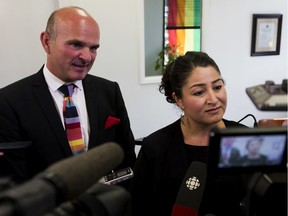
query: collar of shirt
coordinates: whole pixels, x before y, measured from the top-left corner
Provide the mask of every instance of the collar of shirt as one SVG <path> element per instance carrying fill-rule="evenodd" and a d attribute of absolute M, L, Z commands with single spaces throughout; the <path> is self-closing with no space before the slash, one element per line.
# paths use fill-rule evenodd
<path fill-rule="evenodd" d="M 46 63 L 45 66 L 43 69 L 43 73 L 46 81 L 49 88 L 54 92 L 58 91 L 58 88 L 62 86 L 62 85 L 66 83 L 64 82 L 57 77 L 49 71 L 50 70 L 46 67 Z M 82 80 L 78 80 L 74 82 L 74 83 L 78 88 L 80 91 L 84 91 L 83 90 Z"/>

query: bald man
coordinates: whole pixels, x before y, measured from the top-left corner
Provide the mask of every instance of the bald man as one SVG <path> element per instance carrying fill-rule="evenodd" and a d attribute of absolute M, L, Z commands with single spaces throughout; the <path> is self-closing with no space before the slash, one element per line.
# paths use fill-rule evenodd
<path fill-rule="evenodd" d="M 109 80 L 88 74 L 94 63 L 100 43 L 100 35 L 99 26 L 95 19 L 84 9 L 77 7 L 65 7 L 54 11 L 48 19 L 46 30 L 40 34 L 41 43 L 47 55 L 46 62 L 37 73 L 9 85 L 0 90 L 0 142 L 9 142 L 28 141 L 32 141 L 32 145 L 23 153 L 9 155 L 8 160 L 15 164 L 15 170 L 3 175 L 8 175 L 19 182 L 26 181 L 55 162 L 73 155 L 71 147 L 67 138 L 63 113 L 63 93 L 58 90 L 62 85 L 73 84 L 74 91 L 72 97 L 77 110 L 80 121 L 82 139 L 84 152 L 106 142 L 112 141 L 117 143 L 123 148 L 125 155 L 123 162 L 115 169 L 119 169 L 133 166 L 136 158 L 134 149 L 135 141 L 130 126 L 130 122 L 122 95 L 118 84 Z M 1 174 L 1 163 L 0 165 L 0 176 Z"/>

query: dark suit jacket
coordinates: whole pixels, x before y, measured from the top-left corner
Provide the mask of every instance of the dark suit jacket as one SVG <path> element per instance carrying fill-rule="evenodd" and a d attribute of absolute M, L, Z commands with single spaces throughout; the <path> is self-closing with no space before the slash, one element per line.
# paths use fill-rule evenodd
<path fill-rule="evenodd" d="M 184 144 L 184 140 L 180 125 L 180 120 L 177 121 L 155 132 L 143 139 L 142 145 L 134 169 L 134 176 L 131 189 L 133 216 L 144 216 L 148 215 L 167 216 L 171 216 L 172 209 L 177 197 L 180 186 L 187 170 L 191 163 L 187 150 L 188 146 Z M 214 180 L 211 184 L 206 182 L 206 191 L 204 194 L 200 215 L 211 213 L 212 214 L 224 216 L 229 215 L 238 216 L 240 211 L 234 213 L 234 209 L 239 210 L 240 199 L 243 191 L 237 177 L 235 186 L 234 176 L 232 176 L 233 180 L 228 177 L 223 177 L 217 180 L 216 186 Z M 200 147 L 198 153 L 195 153 L 193 160 L 199 161 L 207 163 L 208 153 L 208 147 Z M 236 122 L 232 121 L 223 120 L 226 127 L 239 126 L 243 126 Z M 222 185 L 224 180 L 224 188 L 217 184 L 219 181 Z M 221 213 L 219 214 L 219 208 Z M 220 214 L 224 212 L 225 214 Z"/>
<path fill-rule="evenodd" d="M 37 173 L 42 171 L 50 165 L 66 157 L 73 156 L 67 140 L 65 131 L 63 127 L 58 113 L 44 77 L 42 67 L 37 73 L 7 86 L 0 90 L 0 142 L 4 142 L 23 141 L 27 140 L 32 141 L 32 146 L 29 150 L 25 159 L 27 163 L 27 170 L 23 170 L 22 174 L 29 178 Z M 134 138 L 131 130 L 128 116 L 119 86 L 116 82 L 109 81 L 105 79 L 87 74 L 83 81 L 83 87 L 85 92 L 85 96 L 90 127 L 89 148 L 90 149 L 103 143 L 112 141 L 120 144 L 125 152 L 125 157 L 123 162 L 119 168 L 132 167 L 136 159 L 134 149 Z M 120 123 L 109 128 L 104 128 L 108 116 L 112 116 L 120 119 Z"/>

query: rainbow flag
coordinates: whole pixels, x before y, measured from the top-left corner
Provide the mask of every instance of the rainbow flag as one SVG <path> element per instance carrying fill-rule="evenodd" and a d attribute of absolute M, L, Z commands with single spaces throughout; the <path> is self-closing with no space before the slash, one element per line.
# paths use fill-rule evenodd
<path fill-rule="evenodd" d="M 201 45 L 201 0 L 168 0 L 168 14 L 167 27 L 166 31 L 168 32 L 168 42 L 169 46 L 173 49 L 177 49 L 178 54 L 181 55 L 185 54 L 185 52 L 190 51 L 200 51 Z"/>

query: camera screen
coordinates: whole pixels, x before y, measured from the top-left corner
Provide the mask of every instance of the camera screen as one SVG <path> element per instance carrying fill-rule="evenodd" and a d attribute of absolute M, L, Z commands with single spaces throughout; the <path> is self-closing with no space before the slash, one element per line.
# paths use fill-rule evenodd
<path fill-rule="evenodd" d="M 268 127 L 266 128 L 216 128 L 212 129 L 210 134 L 209 149 L 208 168 L 215 171 L 228 174 L 233 172 L 237 173 L 242 172 L 270 172 L 287 170 L 287 129 L 284 127 Z"/>
<path fill-rule="evenodd" d="M 271 135 L 259 135 L 255 136 L 251 135 L 247 136 L 232 136 L 222 137 L 220 145 L 218 168 L 227 167 L 240 167 L 259 166 L 280 165 L 283 157 L 285 153 L 286 137 L 285 135 L 280 135 L 275 134 Z"/>

